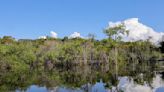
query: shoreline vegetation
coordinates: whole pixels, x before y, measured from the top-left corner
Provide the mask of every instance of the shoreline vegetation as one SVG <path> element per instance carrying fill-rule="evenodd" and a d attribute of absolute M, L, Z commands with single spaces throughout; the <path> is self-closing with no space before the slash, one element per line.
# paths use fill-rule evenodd
<path fill-rule="evenodd" d="M 48 85 L 57 85 L 58 83 L 67 84 L 72 83 L 73 86 L 76 87 L 80 86 L 88 82 L 88 81 L 92 83 L 98 79 L 101 78 L 105 80 L 113 78 L 117 80 L 118 76 L 126 75 L 130 75 L 134 76 L 136 72 L 137 73 L 141 73 L 150 72 L 154 69 L 160 68 L 161 63 L 156 63 L 157 60 L 161 60 L 164 56 L 163 51 L 164 53 L 164 42 L 161 42 L 159 47 L 156 46 L 149 42 L 149 39 L 145 41 L 125 42 L 121 41 L 121 36 L 117 35 L 121 33 L 128 35 L 128 30 L 125 30 L 123 26 L 118 26 L 120 27 L 110 28 L 103 31 L 109 38 L 100 40 L 95 40 L 95 36 L 91 34 L 89 35 L 88 39 L 79 38 L 75 38 L 69 39 L 67 36 L 61 39 L 57 39 L 49 37 L 47 39 L 25 40 L 18 40 L 16 41 L 13 37 L 7 36 L 0 38 L 0 89 L 7 89 L 10 85 L 11 89 L 19 89 L 16 87 L 20 87 L 23 89 L 34 82 L 34 83 L 39 84 L 39 82 L 44 82 Z M 96 75 L 92 78 L 88 78 L 90 74 Z M 44 78 L 50 79 L 52 81 L 44 81 Z M 79 71 L 77 67 L 83 68 Z M 31 81 L 26 80 L 27 76 Z M 52 75 L 49 77 L 45 76 L 47 75 Z M 116 85 L 116 81 L 112 83 Z M 101 75 L 105 73 L 108 75 Z M 77 77 L 80 78 L 73 79 Z"/>

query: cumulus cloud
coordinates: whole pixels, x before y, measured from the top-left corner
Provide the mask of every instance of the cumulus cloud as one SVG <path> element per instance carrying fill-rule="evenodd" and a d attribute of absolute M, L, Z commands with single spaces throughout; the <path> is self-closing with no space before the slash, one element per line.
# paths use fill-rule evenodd
<path fill-rule="evenodd" d="M 48 37 L 44 36 L 41 36 L 37 38 L 41 39 L 46 39 Z"/>
<path fill-rule="evenodd" d="M 81 34 L 79 32 L 75 32 L 68 37 L 70 38 L 82 38 Z"/>
<path fill-rule="evenodd" d="M 123 39 L 123 41 L 135 41 L 142 40 L 146 40 L 150 38 L 150 42 L 154 43 L 155 44 L 156 44 L 161 41 L 164 34 L 164 33 L 160 32 L 157 32 L 152 29 L 152 28 L 145 25 L 139 22 L 138 18 L 131 18 L 123 21 L 113 22 L 109 22 L 109 24 L 108 28 L 115 27 L 123 24 L 125 26 L 126 30 L 129 30 L 129 34 L 128 36 L 126 35 L 122 35 Z"/>
<path fill-rule="evenodd" d="M 55 38 L 57 38 L 57 33 L 53 31 L 50 31 L 50 37 Z M 40 39 L 47 39 L 47 36 L 39 36 L 41 37 L 37 37 Z"/>
<path fill-rule="evenodd" d="M 57 38 L 57 33 L 53 31 L 51 31 L 50 34 L 52 38 Z"/>

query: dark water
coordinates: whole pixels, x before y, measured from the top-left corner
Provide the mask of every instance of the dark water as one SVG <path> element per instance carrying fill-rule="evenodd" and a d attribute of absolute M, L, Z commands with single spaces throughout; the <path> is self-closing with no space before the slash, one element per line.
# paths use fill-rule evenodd
<path fill-rule="evenodd" d="M 133 68 L 129 67 L 123 68 L 118 71 L 118 76 L 116 77 L 115 73 L 116 71 L 112 68 L 108 67 L 106 67 L 110 65 L 85 65 L 77 66 L 57 67 L 53 69 L 50 70 L 45 68 L 43 69 L 38 69 L 20 72 L 13 72 L 5 73 L 0 76 L 0 92 L 7 92 L 11 91 L 22 92 L 164 92 L 164 73 L 162 69 L 152 69 L 152 67 L 147 66 L 141 67 L 137 67 Z"/>

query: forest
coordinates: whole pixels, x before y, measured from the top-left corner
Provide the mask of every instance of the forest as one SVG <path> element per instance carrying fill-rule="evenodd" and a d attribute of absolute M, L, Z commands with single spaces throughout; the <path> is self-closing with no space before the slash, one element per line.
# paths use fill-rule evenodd
<path fill-rule="evenodd" d="M 145 41 L 125 42 L 121 40 L 121 36 L 117 35 L 121 33 L 128 35 L 128 30 L 125 30 L 123 26 L 118 26 L 120 27 L 110 28 L 102 31 L 109 37 L 101 40 L 97 40 L 93 34 L 89 34 L 87 39 L 81 38 L 75 38 L 69 39 L 68 37 L 60 38 L 53 38 L 49 37 L 46 39 L 37 39 L 33 40 L 29 39 L 21 39 L 17 40 L 10 36 L 5 36 L 0 39 L 0 88 L 3 89 L 8 86 L 2 84 L 12 85 L 16 85 L 26 86 L 21 84 L 14 84 L 18 81 L 25 81 L 25 77 L 33 76 L 34 79 L 36 75 L 36 72 L 43 76 L 43 72 L 48 71 L 47 75 L 51 75 L 55 74 L 56 75 L 49 78 L 53 79 L 58 79 L 62 78 L 68 82 L 67 78 L 63 78 L 63 76 L 70 78 L 71 74 L 75 78 L 83 74 L 79 72 L 84 70 L 77 70 L 77 74 L 75 75 L 68 71 L 78 67 L 91 66 L 93 70 L 89 70 L 86 72 L 93 71 L 99 71 L 101 68 L 101 72 L 107 73 L 116 78 L 119 76 L 132 73 L 128 71 L 137 71 L 144 72 L 159 67 L 159 65 L 156 61 L 162 60 L 164 56 L 164 42 L 160 42 L 159 46 L 152 44 L 148 39 Z M 86 80 L 84 80 L 78 84 L 73 86 L 79 86 L 85 83 Z M 95 75 L 98 76 L 103 76 L 97 72 Z M 69 82 L 76 81 L 76 84 L 78 80 L 74 79 Z M 83 79 L 87 79 L 86 75 L 85 78 L 80 78 Z M 17 77 L 12 75 L 19 75 Z M 62 83 L 66 85 L 66 82 Z M 11 75 L 12 77 L 14 79 L 11 79 Z M 57 83 L 59 82 L 54 82 Z"/>

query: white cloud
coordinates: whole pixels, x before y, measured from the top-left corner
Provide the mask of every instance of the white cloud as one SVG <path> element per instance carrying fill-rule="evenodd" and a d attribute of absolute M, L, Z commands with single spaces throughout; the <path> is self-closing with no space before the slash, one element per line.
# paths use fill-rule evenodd
<path fill-rule="evenodd" d="M 37 38 L 41 39 L 46 39 L 48 37 L 44 36 L 41 36 Z"/>
<path fill-rule="evenodd" d="M 57 38 L 57 33 L 53 31 L 51 31 L 50 34 L 52 38 Z"/>
<path fill-rule="evenodd" d="M 75 32 L 68 37 L 70 38 L 83 38 L 80 34 L 79 32 Z"/>
<path fill-rule="evenodd" d="M 50 31 L 50 37 L 55 38 L 57 38 L 57 33 L 53 31 Z M 39 36 L 41 37 L 37 37 L 40 39 L 47 39 L 47 36 Z"/>
<path fill-rule="evenodd" d="M 164 33 L 160 32 L 157 32 L 152 29 L 152 28 L 147 26 L 143 24 L 138 21 L 138 18 L 131 18 L 124 21 L 114 22 L 109 22 L 109 24 L 108 28 L 114 27 L 119 25 L 124 24 L 125 27 L 128 31 L 129 29 L 129 34 L 128 36 L 124 35 L 121 37 L 123 37 L 123 41 L 135 41 L 142 40 L 146 40 L 151 37 L 150 42 L 154 43 L 155 44 L 156 44 L 160 41 L 162 40 L 162 35 L 163 37 Z"/>

